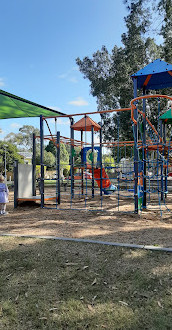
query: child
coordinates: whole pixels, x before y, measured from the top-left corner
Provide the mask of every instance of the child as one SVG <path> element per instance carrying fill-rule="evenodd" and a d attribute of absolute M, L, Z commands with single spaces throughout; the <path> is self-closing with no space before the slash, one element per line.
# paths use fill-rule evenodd
<path fill-rule="evenodd" d="M 0 212 L 1 216 L 2 214 L 4 215 L 9 213 L 7 212 L 6 211 L 6 203 L 9 202 L 8 197 L 9 193 L 7 185 L 4 182 L 4 178 L 1 174 L 0 176 Z"/>

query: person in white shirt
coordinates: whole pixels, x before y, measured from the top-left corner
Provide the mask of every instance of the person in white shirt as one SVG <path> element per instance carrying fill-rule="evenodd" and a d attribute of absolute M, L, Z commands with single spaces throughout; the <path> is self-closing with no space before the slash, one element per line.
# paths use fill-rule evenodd
<path fill-rule="evenodd" d="M 0 213 L 1 215 L 5 215 L 9 213 L 7 212 L 6 211 L 6 203 L 10 202 L 9 201 L 8 199 L 9 191 L 7 186 L 4 182 L 4 178 L 3 175 L 0 175 Z"/>

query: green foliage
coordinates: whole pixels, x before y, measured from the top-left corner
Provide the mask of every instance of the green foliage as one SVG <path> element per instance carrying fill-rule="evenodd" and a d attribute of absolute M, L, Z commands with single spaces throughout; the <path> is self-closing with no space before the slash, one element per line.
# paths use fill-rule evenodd
<path fill-rule="evenodd" d="M 125 18 L 125 20 L 127 31 L 121 35 L 123 47 L 118 47 L 115 45 L 110 54 L 104 45 L 101 50 L 96 51 L 90 59 L 87 55 L 83 60 L 77 57 L 76 61 L 83 76 L 90 81 L 91 94 L 97 98 L 98 110 L 104 110 L 116 108 L 124 108 L 130 106 L 130 102 L 133 97 L 133 85 L 131 77 L 129 76 L 160 56 L 162 49 L 161 47 L 156 45 L 154 39 L 149 37 L 145 38 L 145 34 L 150 26 L 150 16 L 149 9 L 145 6 L 146 1 L 142 0 L 137 0 L 133 1 L 125 1 L 129 10 L 129 14 Z M 113 115 L 105 114 L 102 115 L 103 127 L 102 125 L 104 141 L 115 141 L 118 137 L 118 127 L 120 127 L 119 135 L 121 139 L 131 139 L 133 135 L 130 115 L 130 111 L 125 112 L 115 113 Z"/>
<path fill-rule="evenodd" d="M 36 176 L 37 178 L 40 177 L 41 171 L 41 165 L 36 165 Z M 44 166 L 44 174 L 46 172 L 46 168 L 48 167 Z"/>
<path fill-rule="evenodd" d="M 81 149 L 79 147 L 75 147 L 74 150 L 74 164 L 76 165 L 80 165 L 81 163 Z"/>
<path fill-rule="evenodd" d="M 103 161 L 103 166 L 114 166 L 115 162 L 114 164 L 114 158 L 110 155 L 105 155 L 107 154 L 103 155 L 102 159 Z"/>
<path fill-rule="evenodd" d="M 0 172 L 4 172 L 4 168 L 5 154 L 5 148 L 4 143 L 6 146 L 6 167 L 7 171 L 13 171 L 14 161 L 17 160 L 18 160 L 19 163 L 24 163 L 23 158 L 18 154 L 18 150 L 16 146 L 14 144 L 10 143 L 9 142 L 5 143 L 2 141 L 0 141 Z"/>
<path fill-rule="evenodd" d="M 54 141 L 49 141 L 49 142 L 45 149 L 47 152 L 50 152 L 54 154 L 55 157 L 56 155 L 56 148 L 53 142 Z"/>
<path fill-rule="evenodd" d="M 60 164 L 60 168 L 63 169 L 63 173 L 64 175 L 64 171 L 68 173 L 69 175 L 70 171 L 70 165 L 65 164 L 67 163 L 61 162 Z"/>
<path fill-rule="evenodd" d="M 60 161 L 66 164 L 69 164 L 69 154 L 67 150 L 66 145 L 61 143 L 60 146 Z M 47 152 L 51 152 L 56 158 L 56 147 L 53 142 L 54 141 L 49 141 L 49 142 L 45 149 Z"/>
<path fill-rule="evenodd" d="M 47 166 L 47 169 L 51 169 L 51 168 L 55 167 L 55 157 L 52 153 L 45 150 L 44 151 L 44 165 Z M 40 153 L 36 155 L 36 164 L 38 164 L 39 166 L 40 162 Z"/>
<path fill-rule="evenodd" d="M 24 125 L 19 129 L 19 133 L 9 133 L 4 139 L 10 143 L 12 143 L 19 147 L 19 146 L 28 150 L 32 150 L 33 140 L 33 133 L 34 133 L 39 136 L 40 135 L 39 130 L 33 126 L 29 125 Z M 37 139 L 37 144 L 40 144 L 39 139 Z"/>
<path fill-rule="evenodd" d="M 163 53 L 164 59 L 168 62 L 172 63 L 172 1 L 170 0 L 160 0 L 158 4 L 159 13 L 162 19 L 162 15 L 164 18 L 162 23 L 162 27 L 160 33 L 163 37 L 164 41 L 163 49 Z"/>
<path fill-rule="evenodd" d="M 97 157 L 98 159 L 97 155 L 98 157 L 97 151 L 94 150 L 93 154 L 91 149 L 87 151 L 86 159 L 88 164 L 92 164 L 92 160 L 94 160 L 94 165 L 98 164 L 97 163 Z"/>

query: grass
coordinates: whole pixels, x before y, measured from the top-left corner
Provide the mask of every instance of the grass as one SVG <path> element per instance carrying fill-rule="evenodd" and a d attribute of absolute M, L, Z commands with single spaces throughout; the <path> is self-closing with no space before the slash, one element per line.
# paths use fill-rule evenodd
<path fill-rule="evenodd" d="M 54 178 L 54 180 L 46 180 L 45 178 L 44 183 L 45 186 L 51 186 L 49 185 L 53 186 L 56 186 L 57 182 Z M 71 181 L 69 180 L 63 180 L 63 184 L 67 183 L 67 186 L 70 187 L 71 185 Z M 91 187 L 91 180 L 87 180 L 87 181 L 86 183 L 86 180 L 83 180 L 85 186 L 86 184 L 87 183 L 87 186 Z M 81 180 L 75 180 L 75 186 L 81 186 Z"/>
<path fill-rule="evenodd" d="M 129 329 L 134 330 L 147 329 L 172 330 L 172 271 L 171 254 L 106 246 L 92 245 L 80 243 L 48 240 L 13 238 L 1 237 L 0 242 L 1 253 L 0 294 L 1 299 L 0 308 L 0 329 L 12 330 L 35 329 L 69 329 L 73 330 L 80 329 Z"/>
<path fill-rule="evenodd" d="M 52 180 L 48 179 L 50 180 L 44 180 L 44 185 L 49 186 L 47 185 L 52 185 L 56 186 L 56 180 Z"/>

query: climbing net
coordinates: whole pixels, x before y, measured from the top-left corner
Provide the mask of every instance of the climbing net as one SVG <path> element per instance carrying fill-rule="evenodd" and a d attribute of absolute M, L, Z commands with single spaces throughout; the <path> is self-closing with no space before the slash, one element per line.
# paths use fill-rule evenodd
<path fill-rule="evenodd" d="M 159 208 L 161 216 L 165 210 L 171 211 L 170 207 L 171 191 L 171 183 L 172 183 L 170 175 L 172 163 L 171 153 L 172 149 L 171 138 L 171 126 L 168 125 L 167 121 L 161 119 L 162 112 L 161 109 L 161 104 L 166 108 L 166 103 L 162 102 L 164 99 L 172 101 L 171 97 L 164 95 L 148 95 L 136 98 L 131 103 L 132 108 L 131 115 L 133 123 L 133 131 L 135 147 L 138 151 L 135 158 L 135 174 L 139 179 L 141 181 L 138 186 L 138 201 L 141 201 L 140 209 L 148 208 L 149 209 L 153 208 L 154 209 Z M 152 124 L 149 117 L 152 112 L 148 103 L 150 99 L 154 101 L 153 104 L 158 110 L 155 115 L 155 121 L 156 125 Z M 143 108 L 141 111 L 139 101 L 143 100 Z M 139 139 L 143 142 L 139 147 L 138 139 Z M 135 118 L 134 118 L 134 110 L 135 112 Z M 157 102 L 157 105 L 154 103 Z"/>

